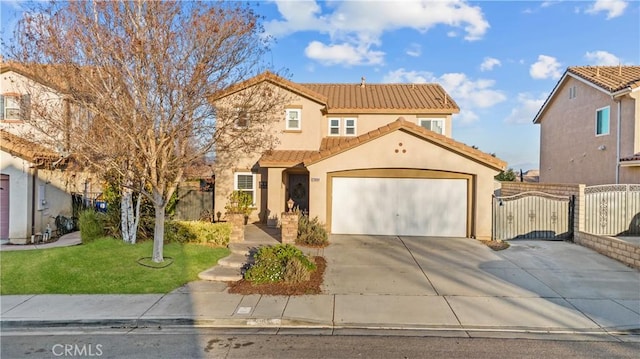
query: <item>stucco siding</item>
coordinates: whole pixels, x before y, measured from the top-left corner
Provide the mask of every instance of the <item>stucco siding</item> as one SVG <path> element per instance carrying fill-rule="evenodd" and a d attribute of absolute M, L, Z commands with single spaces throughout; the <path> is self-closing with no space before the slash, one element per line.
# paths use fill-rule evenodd
<path fill-rule="evenodd" d="M 618 108 L 609 95 L 573 78 L 569 78 L 558 90 L 554 101 L 549 104 L 541 121 L 540 152 L 540 181 L 556 183 L 585 183 L 589 185 L 615 182 L 616 166 L 616 141 Z M 607 106 L 610 108 L 609 134 L 596 136 L 596 110 Z M 569 89 L 574 85 L 576 89 L 576 97 L 569 100 Z"/>
<path fill-rule="evenodd" d="M 472 182 L 472 220 L 471 235 L 481 238 L 489 238 L 491 234 L 491 195 L 493 191 L 493 178 L 498 172 L 472 160 L 459 155 L 439 146 L 433 144 L 403 131 L 396 131 L 342 153 L 313 164 L 308 167 L 311 179 L 310 186 L 310 214 L 319 217 L 322 222 L 328 221 L 327 198 L 331 195 L 328 191 L 328 173 L 357 169 L 371 169 L 375 168 L 384 169 L 426 169 L 447 172 L 453 172 L 470 175 Z M 467 220 L 461 217 L 461 221 Z"/>

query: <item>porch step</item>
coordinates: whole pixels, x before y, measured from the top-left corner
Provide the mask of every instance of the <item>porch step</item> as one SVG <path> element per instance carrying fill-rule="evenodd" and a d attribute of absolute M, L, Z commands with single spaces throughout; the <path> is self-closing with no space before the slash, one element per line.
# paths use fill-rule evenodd
<path fill-rule="evenodd" d="M 253 262 L 253 258 L 245 254 L 235 253 L 237 252 L 232 252 L 228 257 L 223 258 L 218 261 L 218 266 L 233 268 L 242 268 L 247 264 Z"/>
<path fill-rule="evenodd" d="M 214 281 L 234 282 L 242 279 L 243 277 L 241 268 L 235 268 L 218 265 L 202 272 L 198 274 L 198 277 L 203 280 Z"/>
<path fill-rule="evenodd" d="M 229 243 L 228 246 L 232 253 L 248 256 L 254 254 L 260 247 L 277 244 L 277 242 L 261 242 L 257 241 L 255 242 L 241 242 Z"/>

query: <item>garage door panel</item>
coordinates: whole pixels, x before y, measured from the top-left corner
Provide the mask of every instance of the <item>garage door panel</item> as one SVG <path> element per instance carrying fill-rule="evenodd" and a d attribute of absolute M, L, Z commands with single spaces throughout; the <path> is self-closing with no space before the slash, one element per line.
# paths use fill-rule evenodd
<path fill-rule="evenodd" d="M 467 182 L 463 179 L 420 179 L 398 178 L 333 178 L 332 218 L 332 233 L 357 234 L 400 235 L 466 237 L 467 207 Z"/>

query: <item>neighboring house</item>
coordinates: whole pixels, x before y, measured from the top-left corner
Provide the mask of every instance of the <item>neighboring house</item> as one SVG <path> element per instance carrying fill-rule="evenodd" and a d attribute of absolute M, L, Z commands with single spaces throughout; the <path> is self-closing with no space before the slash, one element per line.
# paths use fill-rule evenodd
<path fill-rule="evenodd" d="M 290 100 L 272 127 L 279 141 L 275 149 L 264 153 L 255 153 L 228 163 L 220 163 L 216 173 L 215 210 L 224 213 L 229 193 L 234 190 L 245 191 L 252 196 L 255 207 L 253 217 L 274 226 L 287 208 L 287 200 L 293 199 L 295 207 L 324 222 L 331 233 L 356 234 L 439 236 L 491 238 L 491 198 L 493 191 L 493 177 L 505 168 L 505 162 L 471 147 L 451 139 L 451 117 L 460 109 L 439 84 L 430 84 L 312 84 L 294 83 L 271 73 L 267 72 L 225 91 L 217 100 L 217 107 L 234 107 L 234 98 L 256 85 L 266 83 L 289 94 Z M 243 118 L 237 118 L 240 126 L 252 125 Z"/>
<path fill-rule="evenodd" d="M 72 216 L 72 205 L 71 192 L 83 192 L 88 182 L 87 174 L 67 170 L 67 175 L 62 174 L 70 160 L 65 155 L 34 141 L 38 138 L 37 131 L 28 123 L 34 115 L 30 106 L 30 96 L 26 88 L 33 89 L 33 81 L 23 67 L 11 64 L 0 63 L 0 218 L 0 239 L 9 239 L 15 243 L 24 243 L 31 239 L 32 235 L 45 232 L 49 223 L 51 230 L 55 230 L 54 217 L 60 214 L 67 216 Z M 41 90 L 54 101 L 62 101 L 60 95 L 50 87 L 39 84 Z"/>
<path fill-rule="evenodd" d="M 534 124 L 540 124 L 540 182 L 555 183 L 580 183 L 591 185 L 621 183 L 640 183 L 640 66 L 575 66 L 567 69 L 535 117 Z"/>

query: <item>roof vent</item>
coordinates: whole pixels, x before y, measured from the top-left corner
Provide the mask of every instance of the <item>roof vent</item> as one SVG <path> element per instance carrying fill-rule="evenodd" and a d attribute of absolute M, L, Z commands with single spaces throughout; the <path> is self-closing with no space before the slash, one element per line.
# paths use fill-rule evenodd
<path fill-rule="evenodd" d="M 365 87 L 366 78 L 363 75 L 361 78 L 361 82 L 360 87 L 363 88 Z"/>

